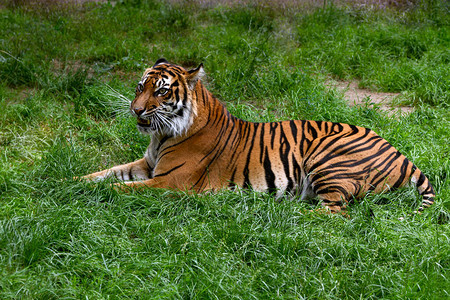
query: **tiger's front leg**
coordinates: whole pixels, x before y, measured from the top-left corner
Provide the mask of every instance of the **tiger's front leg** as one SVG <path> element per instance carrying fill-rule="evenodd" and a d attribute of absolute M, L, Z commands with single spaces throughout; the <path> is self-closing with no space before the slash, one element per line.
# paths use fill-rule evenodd
<path fill-rule="evenodd" d="M 190 173 L 182 172 L 172 172 L 168 174 L 160 173 L 159 175 L 157 174 L 152 178 L 146 180 L 136 181 L 126 181 L 113 184 L 115 190 L 120 191 L 127 192 L 132 189 L 153 188 L 161 188 L 182 191 L 189 191 L 200 192 L 201 190 L 194 187 Z"/>
<path fill-rule="evenodd" d="M 97 172 L 81 177 L 83 179 L 90 181 L 99 181 L 114 177 L 115 178 L 122 181 L 136 181 L 147 180 L 153 177 L 152 174 L 152 169 L 147 162 L 145 158 L 143 158 L 134 162 L 117 166 L 112 168 Z"/>
<path fill-rule="evenodd" d="M 167 179 L 167 178 L 156 177 L 141 181 L 126 181 L 118 183 L 113 184 L 114 189 L 117 191 L 125 192 L 129 192 L 131 190 L 129 189 L 151 188 L 168 188 L 177 189 L 177 187 L 173 186 Z"/>

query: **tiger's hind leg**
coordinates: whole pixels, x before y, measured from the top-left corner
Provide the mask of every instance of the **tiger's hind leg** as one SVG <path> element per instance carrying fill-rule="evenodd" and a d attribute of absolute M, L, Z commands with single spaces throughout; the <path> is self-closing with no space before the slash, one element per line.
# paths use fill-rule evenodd
<path fill-rule="evenodd" d="M 319 192 L 317 193 L 318 197 L 321 201 L 322 206 L 323 206 L 333 213 L 340 213 L 345 214 L 347 205 L 347 201 L 344 194 L 338 191 L 334 191 L 330 192 L 325 192 L 321 193 Z"/>
<path fill-rule="evenodd" d="M 339 187 L 318 188 L 317 186 L 310 181 L 310 177 L 306 177 L 303 183 L 303 187 L 301 195 L 301 200 L 312 199 L 312 198 L 319 199 L 323 208 L 318 210 L 323 211 L 324 209 L 326 213 L 339 213 L 346 216 L 346 212 L 347 200 L 348 196 L 346 191 Z"/>

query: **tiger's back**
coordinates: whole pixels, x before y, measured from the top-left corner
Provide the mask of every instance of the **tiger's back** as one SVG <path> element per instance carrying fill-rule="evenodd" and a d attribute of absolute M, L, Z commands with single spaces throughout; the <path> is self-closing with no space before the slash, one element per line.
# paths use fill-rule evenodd
<path fill-rule="evenodd" d="M 424 200 L 423 204 L 427 206 L 433 203 L 434 191 L 427 178 L 404 156 L 385 140 L 370 129 L 339 123 L 315 121 L 290 121 L 266 123 L 254 123 L 237 120 L 238 125 L 230 127 L 236 128 L 239 133 L 233 134 L 231 129 L 228 134 L 229 138 L 220 139 L 223 149 L 229 143 L 229 153 L 225 153 L 222 160 L 217 167 L 230 186 L 250 187 L 255 190 L 275 192 L 279 195 L 285 192 L 300 195 L 301 199 L 318 197 L 334 211 L 340 210 L 347 201 L 364 196 L 368 192 L 378 193 L 401 187 L 408 183 L 410 178 L 415 181 Z M 233 140 L 239 142 L 233 145 Z M 207 187 L 200 186 L 200 190 Z"/>

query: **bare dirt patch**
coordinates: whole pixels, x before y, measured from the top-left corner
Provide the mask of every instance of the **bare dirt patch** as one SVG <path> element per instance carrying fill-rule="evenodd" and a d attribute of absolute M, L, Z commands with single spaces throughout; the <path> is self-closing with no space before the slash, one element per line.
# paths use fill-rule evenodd
<path fill-rule="evenodd" d="M 398 93 L 390 93 L 378 92 L 358 87 L 358 82 L 353 81 L 353 82 L 346 81 L 326 80 L 326 86 L 330 88 L 334 88 L 338 91 L 344 94 L 344 98 L 345 98 L 350 106 L 367 105 L 368 102 L 370 107 L 376 106 L 392 115 L 396 113 L 405 114 L 411 113 L 413 111 L 413 107 L 405 106 L 397 106 L 393 105 L 393 101 L 402 95 Z"/>

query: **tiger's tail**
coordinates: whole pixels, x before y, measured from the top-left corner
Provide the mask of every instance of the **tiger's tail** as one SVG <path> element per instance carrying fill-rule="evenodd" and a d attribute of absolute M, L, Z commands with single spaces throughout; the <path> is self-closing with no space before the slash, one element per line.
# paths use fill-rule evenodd
<path fill-rule="evenodd" d="M 416 188 L 421 196 L 422 196 L 422 204 L 420 208 L 419 207 L 419 211 L 421 211 L 425 208 L 430 206 L 434 203 L 434 199 L 436 195 L 434 189 L 429 180 L 423 173 L 420 169 L 413 165 L 413 169 L 410 179 L 411 177 L 411 182 L 415 184 Z"/>

